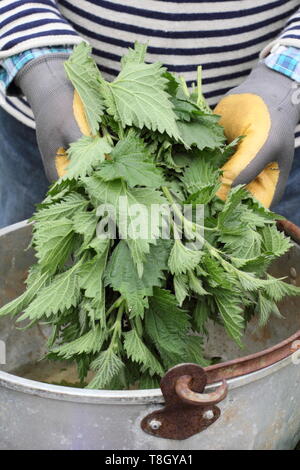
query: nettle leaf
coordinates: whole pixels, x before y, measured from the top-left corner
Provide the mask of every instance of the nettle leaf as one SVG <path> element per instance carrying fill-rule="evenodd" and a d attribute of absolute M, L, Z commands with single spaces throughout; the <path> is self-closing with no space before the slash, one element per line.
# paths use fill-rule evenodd
<path fill-rule="evenodd" d="M 128 48 L 128 50 L 127 54 L 123 56 L 121 60 L 121 64 L 122 68 L 129 64 L 135 64 L 144 63 L 147 49 L 147 45 L 136 42 L 135 42 L 133 50 L 132 48 Z"/>
<path fill-rule="evenodd" d="M 194 251 L 188 248 L 179 240 L 175 240 L 171 251 L 168 263 L 169 268 L 172 274 L 178 275 L 183 274 L 190 270 L 192 270 L 198 265 L 203 254 L 201 251 Z"/>
<path fill-rule="evenodd" d="M 75 307 L 77 305 L 80 295 L 77 272 L 79 268 L 78 265 L 76 265 L 63 273 L 55 276 L 51 283 L 41 289 L 36 297 L 25 310 L 23 315 L 17 320 L 20 321 L 27 319 L 36 321 L 44 317 L 48 318 L 71 307 Z"/>
<path fill-rule="evenodd" d="M 210 316 L 211 312 L 211 308 L 209 303 L 208 303 L 206 299 L 202 298 L 201 298 L 197 300 L 197 302 L 195 308 L 194 308 L 192 317 L 193 325 L 195 328 L 197 332 L 206 334 L 205 325 Z"/>
<path fill-rule="evenodd" d="M 202 282 L 195 274 L 192 270 L 189 270 L 188 272 L 189 284 L 191 290 L 200 296 L 206 295 L 210 294 L 204 289 Z"/>
<path fill-rule="evenodd" d="M 191 334 L 186 337 L 186 349 L 184 357 L 184 362 L 191 363 L 195 363 L 200 365 L 203 367 L 210 366 L 211 362 L 203 357 L 204 350 L 203 343 L 203 338 L 199 336 Z"/>
<path fill-rule="evenodd" d="M 124 364 L 120 358 L 114 353 L 112 349 L 108 349 L 108 350 L 101 352 L 97 358 L 91 363 L 91 369 L 97 372 L 92 380 L 88 385 L 87 388 L 92 389 L 102 389 L 110 383 L 114 377 L 116 377 L 124 367 Z"/>
<path fill-rule="evenodd" d="M 282 233 L 278 231 L 275 225 L 271 226 L 267 226 L 262 229 L 261 233 L 264 251 L 272 253 L 275 257 L 280 256 L 287 252 L 291 248 L 292 244 L 291 240 Z"/>
<path fill-rule="evenodd" d="M 83 354 L 83 353 L 90 354 L 90 353 L 94 354 L 100 351 L 104 342 L 106 338 L 107 333 L 98 325 L 93 329 L 92 329 L 82 336 L 71 342 L 54 348 L 51 352 L 56 354 L 64 359 L 69 359 L 76 355 Z"/>
<path fill-rule="evenodd" d="M 231 217 L 235 217 L 234 216 L 236 209 L 243 199 L 248 199 L 249 195 L 242 185 L 239 185 L 231 189 L 226 200 L 222 211 L 219 215 L 218 220 L 219 228 L 226 227 L 226 224 L 231 221 Z"/>
<path fill-rule="evenodd" d="M 248 260 L 258 257 L 261 253 L 262 238 L 259 232 L 250 228 L 245 227 L 239 231 L 237 235 L 227 235 L 221 234 L 220 239 L 224 244 L 224 252 L 234 255 L 235 258 L 250 259 Z"/>
<path fill-rule="evenodd" d="M 20 314 L 33 300 L 37 294 L 40 290 L 46 283 L 49 279 L 49 275 L 46 273 L 41 273 L 39 269 L 38 272 L 34 280 L 28 286 L 25 292 L 20 296 L 0 308 L 0 317 L 4 316 L 9 314 L 13 316 Z"/>
<path fill-rule="evenodd" d="M 79 278 L 78 280 L 80 288 L 85 290 L 85 296 L 89 298 L 97 298 L 101 297 L 103 285 L 103 275 L 106 267 L 107 257 L 107 253 L 109 246 L 109 240 L 107 240 L 107 247 L 106 251 L 102 254 L 94 256 L 93 258 L 82 265 L 79 270 Z"/>
<path fill-rule="evenodd" d="M 142 365 L 145 367 L 145 370 L 148 370 L 151 375 L 155 375 L 156 374 L 160 376 L 164 375 L 164 371 L 159 361 L 147 347 L 136 331 L 137 330 L 132 330 L 129 332 L 124 334 L 124 348 L 128 356 L 132 361 Z"/>
<path fill-rule="evenodd" d="M 228 273 L 218 261 L 206 254 L 201 261 L 201 265 L 202 265 L 209 276 L 207 281 L 213 288 L 219 286 L 229 290 L 232 286 L 234 281 L 233 276 Z"/>
<path fill-rule="evenodd" d="M 272 282 L 264 286 L 264 291 L 269 298 L 277 302 L 281 300 L 287 296 L 295 296 L 300 295 L 300 287 L 296 286 L 275 278 L 271 275 L 267 275 L 267 279 Z"/>
<path fill-rule="evenodd" d="M 216 289 L 214 293 L 215 299 L 216 304 L 221 317 L 224 323 L 225 328 L 230 337 L 231 337 L 236 341 L 239 346 L 242 346 L 241 338 L 245 327 L 245 323 L 244 319 L 242 315 L 242 299 L 234 296 L 232 292 L 220 289 Z"/>
<path fill-rule="evenodd" d="M 147 334 L 149 335 L 158 349 L 161 348 L 175 354 L 185 353 L 186 345 L 184 340 L 190 325 L 189 318 L 186 311 L 178 308 L 176 298 L 168 291 L 156 288 L 154 291 L 154 296 L 149 299 L 149 309 L 145 316 L 145 325 Z"/>
<path fill-rule="evenodd" d="M 83 211 L 77 211 L 73 218 L 74 230 L 77 233 L 83 235 L 84 239 L 84 246 L 87 246 L 91 242 L 95 235 L 98 221 L 98 218 L 95 211 L 89 211 L 91 212 Z"/>
<path fill-rule="evenodd" d="M 90 56 L 92 48 L 84 42 L 77 45 L 69 59 L 65 63 L 65 69 L 68 77 L 71 81 L 74 87 L 78 93 L 83 103 L 87 119 L 93 135 L 97 133 L 104 110 L 104 101 L 100 92 L 100 85 L 99 83 L 102 79 L 101 75 L 94 60 Z"/>
<path fill-rule="evenodd" d="M 102 204 L 107 205 L 111 205 L 106 209 L 110 210 L 110 217 L 117 223 L 119 231 L 122 237 L 127 240 L 133 259 L 138 269 L 139 275 L 142 276 L 143 270 L 143 265 L 150 248 L 150 244 L 156 243 L 157 233 L 159 234 L 161 222 L 159 218 L 152 217 L 152 209 L 159 204 L 164 204 L 166 200 L 159 191 L 148 188 L 127 188 L 126 184 L 120 180 L 116 180 L 109 182 L 103 181 L 98 175 L 84 179 L 84 184 L 89 195 L 95 199 L 95 204 L 98 205 Z"/>
<path fill-rule="evenodd" d="M 58 267 L 62 267 L 74 248 L 74 241 L 73 222 L 65 217 L 62 217 L 57 220 L 49 221 L 37 222 L 34 226 L 33 243 L 40 266 L 46 271 L 50 273 L 54 273 Z"/>
<path fill-rule="evenodd" d="M 110 153 L 112 149 L 105 139 L 98 136 L 94 137 L 84 136 L 77 141 L 71 144 L 67 152 L 70 162 L 68 165 L 66 174 L 61 179 L 71 179 L 85 176 L 91 173 L 92 170 L 96 168 L 105 160 L 106 154 Z"/>
<path fill-rule="evenodd" d="M 264 327 L 267 323 L 272 313 L 278 317 L 282 317 L 282 316 L 274 300 L 272 300 L 268 298 L 260 292 L 259 291 L 258 298 L 258 302 L 256 308 L 256 310 L 259 316 L 259 325 L 260 327 Z"/>
<path fill-rule="evenodd" d="M 240 283 L 242 288 L 243 289 L 247 291 L 254 291 L 260 289 L 264 289 L 270 286 L 276 282 L 276 280 L 270 279 L 264 280 L 266 279 L 260 279 L 256 277 L 254 273 L 241 271 L 242 270 L 235 270 L 235 272 L 236 276 Z"/>
<path fill-rule="evenodd" d="M 133 135 L 129 135 L 124 140 L 120 140 L 110 155 L 110 160 L 106 160 L 100 169 L 99 174 L 105 181 L 109 181 L 120 178 L 125 180 L 130 187 L 138 186 L 145 186 L 153 188 L 159 188 L 164 182 L 163 175 L 161 169 L 157 168 L 142 140 Z"/>
<path fill-rule="evenodd" d="M 204 159 L 201 158 L 201 154 L 199 155 L 196 154 L 189 164 L 189 165 L 185 170 L 181 180 L 188 193 L 192 195 L 197 195 L 198 192 L 208 187 L 211 192 L 219 187 L 220 171 L 215 169 L 211 164 Z"/>
<path fill-rule="evenodd" d="M 219 117 L 214 115 L 208 114 L 209 115 L 201 114 L 197 114 L 194 119 L 189 122 L 185 121 L 180 121 L 177 123 L 180 133 L 183 142 L 190 147 L 195 146 L 200 150 L 207 148 L 214 149 L 220 147 L 226 140 L 224 135 L 223 128 L 217 124 Z"/>
<path fill-rule="evenodd" d="M 183 303 L 186 298 L 189 294 L 188 276 L 180 274 L 179 275 L 175 275 L 173 280 L 174 286 L 175 295 L 179 306 L 182 306 Z"/>
<path fill-rule="evenodd" d="M 176 116 L 173 110 L 172 104 L 165 90 L 167 82 L 163 75 L 165 70 L 159 63 L 149 64 L 126 62 L 123 67 L 122 70 L 114 81 L 108 85 L 112 96 L 105 99 L 108 106 L 108 112 L 118 121 L 120 121 L 123 127 L 130 126 L 135 126 L 141 129 L 144 127 L 154 131 L 165 132 L 176 140 L 180 140 L 180 135 L 176 121 Z"/>
<path fill-rule="evenodd" d="M 163 272 L 167 267 L 167 262 L 170 251 L 170 244 L 169 240 L 159 240 L 157 245 L 152 245 L 144 263 L 143 277 L 139 277 L 138 271 L 134 263 L 129 249 L 125 241 L 120 241 L 114 250 L 109 260 L 105 274 L 105 281 L 106 285 L 110 285 L 114 290 L 119 292 L 124 296 L 128 303 L 128 308 L 133 308 L 132 299 L 134 304 L 137 300 L 137 296 L 141 300 L 146 296 L 152 295 L 153 287 L 160 286 L 164 276 Z"/>
<path fill-rule="evenodd" d="M 75 214 L 85 209 L 88 205 L 89 201 L 80 194 L 74 191 L 70 193 L 63 196 L 60 201 L 47 206 L 43 207 L 34 214 L 33 220 L 38 221 L 46 221 L 55 220 L 59 219 L 63 217 L 70 218 Z"/>
<path fill-rule="evenodd" d="M 202 189 L 197 190 L 186 199 L 185 203 L 194 205 L 201 204 L 208 204 L 215 196 L 217 192 L 220 187 L 220 183 L 218 182 L 214 184 L 208 184 L 202 187 L 200 188 Z"/>

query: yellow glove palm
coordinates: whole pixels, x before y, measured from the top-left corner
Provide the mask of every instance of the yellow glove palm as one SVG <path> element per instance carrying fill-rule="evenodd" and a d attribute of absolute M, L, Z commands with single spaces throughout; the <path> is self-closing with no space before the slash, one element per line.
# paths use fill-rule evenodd
<path fill-rule="evenodd" d="M 73 106 L 73 113 L 78 126 L 82 134 L 86 136 L 91 136 L 91 132 L 90 127 L 87 120 L 83 104 L 81 99 L 76 90 L 74 91 Z M 67 156 L 66 150 L 64 148 L 60 147 L 57 151 L 55 161 L 55 165 L 59 177 L 63 177 L 66 172 L 69 162 L 70 162 Z"/>
<path fill-rule="evenodd" d="M 299 118 L 299 104 L 293 104 L 293 83 L 291 79 L 268 68 L 263 64 L 259 64 L 242 84 L 229 92 L 220 102 L 215 109 L 215 113 L 221 116 L 220 122 L 224 127 L 229 143 L 240 135 L 244 137 L 238 146 L 237 151 L 223 167 L 222 186 L 218 194 L 224 200 L 231 186 L 242 184 L 247 185 L 247 189 L 266 207 L 279 201 L 282 196 L 292 164 L 294 153 L 294 131 Z"/>
<path fill-rule="evenodd" d="M 266 105 L 260 96 L 246 93 L 226 96 L 215 108 L 215 113 L 221 116 L 220 124 L 224 127 L 226 136 L 229 142 L 242 135 L 243 139 L 238 146 L 238 149 L 228 162 L 223 167 L 222 186 L 219 191 L 218 196 L 223 199 L 225 199 L 233 183 L 240 174 L 255 158 L 266 142 L 270 132 L 271 124 L 270 114 Z M 254 180 L 247 185 L 247 189 L 266 207 L 270 206 L 274 196 L 279 176 L 279 168 L 277 162 L 271 162 L 256 176 Z"/>

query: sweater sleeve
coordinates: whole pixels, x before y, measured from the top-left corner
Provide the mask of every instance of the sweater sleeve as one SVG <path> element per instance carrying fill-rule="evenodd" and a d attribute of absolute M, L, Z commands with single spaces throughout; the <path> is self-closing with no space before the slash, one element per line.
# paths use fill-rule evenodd
<path fill-rule="evenodd" d="M 291 16 L 281 34 L 274 40 L 267 45 L 262 51 L 260 55 L 262 59 L 267 56 L 270 52 L 276 51 L 278 47 L 283 46 L 291 46 L 300 49 L 300 7 L 293 16 Z"/>
<path fill-rule="evenodd" d="M 83 40 L 75 30 L 61 14 L 58 8 L 55 0 L 1 0 L 0 5 L 0 60 L 7 58 L 33 48 L 67 45 L 69 46 L 77 44 Z"/>

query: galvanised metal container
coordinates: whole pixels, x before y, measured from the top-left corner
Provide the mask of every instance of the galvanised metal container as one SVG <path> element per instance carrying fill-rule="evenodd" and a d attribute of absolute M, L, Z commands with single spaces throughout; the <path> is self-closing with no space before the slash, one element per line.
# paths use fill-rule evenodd
<path fill-rule="evenodd" d="M 221 379 L 226 379 L 228 384 L 228 395 L 219 405 L 221 416 L 204 431 L 184 440 L 165 439 L 145 433 L 141 428 L 141 420 L 151 412 L 162 407 L 163 398 L 160 390 L 98 391 L 49 384 L 15 375 L 22 370 L 26 372 L 26 365 L 35 363 L 40 357 L 47 332 L 41 326 L 20 332 L 10 319 L 3 318 L 0 322 L 0 339 L 6 348 L 6 364 L 0 367 L 0 449 L 135 449 L 158 450 L 227 449 L 293 449 L 300 439 L 300 362 L 299 355 L 300 333 L 300 298 L 293 298 L 281 303 L 280 308 L 285 320 L 274 319 L 261 331 L 254 322 L 249 324 L 245 341 L 245 348 L 242 352 L 225 336 L 221 328 L 211 325 L 206 351 L 213 356 L 221 356 L 222 363 L 206 368 L 208 383 L 206 393 L 214 390 L 220 383 Z M 4 304 L 22 292 L 28 268 L 34 259 L 31 250 L 24 251 L 29 244 L 31 233 L 31 226 L 23 222 L 0 231 L 0 303 Z M 300 285 L 300 248 L 295 244 L 291 251 L 273 266 L 272 273 L 278 276 L 287 276 L 289 281 Z M 291 225 L 285 227 L 296 239 L 298 235 L 297 229 Z"/>

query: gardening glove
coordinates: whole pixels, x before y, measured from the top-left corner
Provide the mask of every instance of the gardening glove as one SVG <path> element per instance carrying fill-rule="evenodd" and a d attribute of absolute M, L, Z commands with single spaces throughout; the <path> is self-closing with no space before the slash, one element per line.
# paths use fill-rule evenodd
<path fill-rule="evenodd" d="M 300 116 L 300 110 L 299 99 L 295 101 L 295 82 L 286 76 L 270 69 L 260 62 L 241 85 L 231 90 L 218 104 L 214 112 L 221 116 L 220 124 L 224 126 L 225 133 L 229 143 L 239 136 L 245 136 L 239 144 L 235 153 L 223 167 L 222 185 L 218 194 L 220 198 L 225 199 L 231 186 L 242 184 L 247 184 L 247 188 L 266 208 L 278 202 L 282 196 L 292 164 L 294 153 L 294 132 Z"/>
<path fill-rule="evenodd" d="M 56 180 L 58 176 L 62 176 L 67 165 L 67 159 L 64 149 L 68 148 L 70 143 L 74 142 L 83 135 L 90 135 L 81 101 L 67 77 L 64 68 L 64 62 L 70 56 L 61 54 L 48 54 L 28 62 L 18 73 L 15 80 L 16 84 L 27 98 L 33 112 L 36 124 L 36 132 L 38 144 L 47 177 L 52 182 Z"/>

